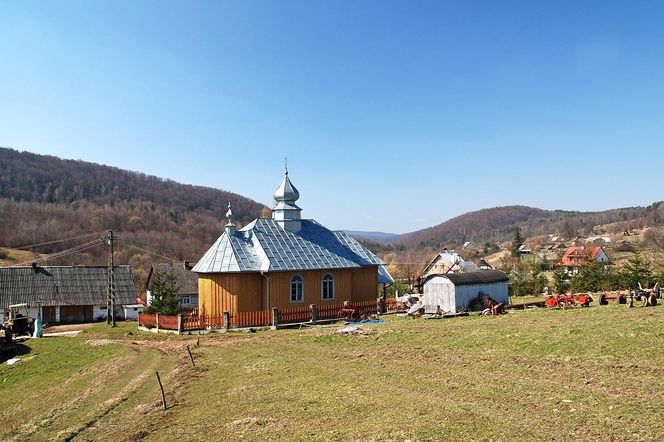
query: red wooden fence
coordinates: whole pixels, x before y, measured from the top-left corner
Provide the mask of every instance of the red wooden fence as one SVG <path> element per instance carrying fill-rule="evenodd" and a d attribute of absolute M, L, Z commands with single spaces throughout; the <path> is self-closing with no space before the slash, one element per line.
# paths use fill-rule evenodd
<path fill-rule="evenodd" d="M 318 319 L 326 319 L 337 318 L 340 310 L 344 307 L 343 304 L 325 304 L 319 305 L 317 307 Z"/>
<path fill-rule="evenodd" d="M 272 322 L 272 311 L 250 311 L 248 312 L 239 312 L 231 316 L 231 325 L 234 327 L 246 327 L 255 326 L 270 325 Z"/>
<path fill-rule="evenodd" d="M 278 312 L 278 319 L 280 323 L 297 322 L 302 322 L 307 321 L 311 319 L 311 312 L 309 307 L 299 307 L 295 308 L 290 308 L 280 309 Z"/>
<path fill-rule="evenodd" d="M 340 313 L 343 308 L 353 308 L 359 310 L 359 316 L 377 313 L 377 302 L 373 300 L 358 302 L 354 302 L 346 306 L 342 304 L 325 304 L 316 306 L 318 319 L 328 319 L 341 318 Z M 190 314 L 182 315 L 182 329 L 186 331 L 210 328 L 215 329 L 220 329 L 225 327 L 223 315 L 206 315 L 204 311 L 193 310 Z M 230 326 L 235 328 L 271 325 L 273 319 L 271 310 L 261 311 L 240 312 L 230 316 Z M 302 322 L 311 321 L 311 310 L 309 306 L 280 309 L 278 313 L 278 323 Z M 159 315 L 159 327 L 165 329 L 178 330 L 178 316 Z M 156 327 L 156 315 L 152 314 L 139 313 L 139 325 L 150 327 Z M 387 300 L 386 307 L 390 310 L 396 309 L 396 301 L 392 298 Z"/>
<path fill-rule="evenodd" d="M 359 309 L 361 315 L 365 315 L 376 314 L 378 310 L 377 302 L 374 299 L 369 301 L 355 302 L 351 303 L 351 307 Z"/>
<path fill-rule="evenodd" d="M 154 314 L 139 313 L 138 318 L 139 325 L 147 327 L 156 327 L 156 315 Z"/>
<path fill-rule="evenodd" d="M 159 318 L 159 328 L 171 330 L 178 330 L 178 317 L 176 316 L 172 316 L 160 315 Z"/>

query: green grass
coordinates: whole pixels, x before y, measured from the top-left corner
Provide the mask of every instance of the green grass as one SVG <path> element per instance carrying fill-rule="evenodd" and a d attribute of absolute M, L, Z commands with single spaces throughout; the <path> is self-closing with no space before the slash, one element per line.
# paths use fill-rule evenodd
<path fill-rule="evenodd" d="M 663 440 L 664 392 L 664 307 L 626 309 L 620 305 L 583 309 L 514 311 L 499 317 L 472 317 L 438 320 L 409 320 L 394 316 L 387 317 L 387 323 L 365 326 L 366 336 L 338 336 L 332 328 L 217 334 L 201 338 L 201 346 L 192 346 L 197 366 L 192 368 L 182 347 L 196 338 L 140 333 L 126 323 L 111 331 L 103 325 L 93 327 L 79 337 L 29 341 L 35 356 L 12 367 L 0 367 L 0 389 L 0 439 L 42 440 L 75 436 L 73 440 L 352 440 L 545 440 Z M 171 409 L 161 411 L 154 371 L 162 373 Z M 11 412 L 11 398 L 27 390 L 37 401 L 20 401 Z M 42 423 L 44 415 L 53 417 Z"/>

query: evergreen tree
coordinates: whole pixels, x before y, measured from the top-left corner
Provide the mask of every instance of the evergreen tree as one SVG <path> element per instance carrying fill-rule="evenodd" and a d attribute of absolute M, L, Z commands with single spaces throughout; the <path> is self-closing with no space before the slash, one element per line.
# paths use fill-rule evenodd
<path fill-rule="evenodd" d="M 655 278 L 653 272 L 652 264 L 637 250 L 634 253 L 633 257 L 629 258 L 625 264 L 622 271 L 622 282 L 627 283 L 630 288 L 637 288 L 640 284 L 644 287 L 642 288 L 651 287 L 654 283 Z"/>
<path fill-rule="evenodd" d="M 554 283 L 554 292 L 560 294 L 565 293 L 570 289 L 570 284 L 566 273 L 564 267 L 558 267 L 553 271 Z"/>
<path fill-rule="evenodd" d="M 174 271 L 170 270 L 166 272 L 156 271 L 153 273 L 152 292 L 152 300 L 149 307 L 146 310 L 147 313 L 159 313 L 165 315 L 176 315 L 183 312 L 179 305 L 179 296 L 177 292 L 177 280 Z"/>
<path fill-rule="evenodd" d="M 531 294 L 536 295 L 543 293 L 545 287 L 547 287 L 549 283 L 548 278 L 541 271 L 538 267 L 534 267 L 531 272 L 530 289 Z"/>
<path fill-rule="evenodd" d="M 613 288 L 615 283 L 615 279 L 610 269 L 599 264 L 589 255 L 588 255 L 583 266 L 581 266 L 578 274 L 574 276 L 571 282 L 571 285 L 574 290 L 583 292 L 588 291 L 593 291 L 608 290 Z"/>
<path fill-rule="evenodd" d="M 523 244 L 523 237 L 522 239 L 520 228 L 517 227 L 515 230 L 512 243 L 511 246 L 511 253 L 512 257 L 519 257 L 520 253 L 519 249 Z"/>

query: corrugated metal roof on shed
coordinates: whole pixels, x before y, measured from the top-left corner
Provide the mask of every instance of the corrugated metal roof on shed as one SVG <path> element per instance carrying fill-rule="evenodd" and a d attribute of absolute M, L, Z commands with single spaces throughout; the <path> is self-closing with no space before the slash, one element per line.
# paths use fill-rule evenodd
<path fill-rule="evenodd" d="M 4 308 L 14 303 L 27 303 L 31 305 L 39 303 L 46 306 L 53 305 L 105 305 L 107 298 L 108 267 L 91 267 L 39 266 L 35 267 L 12 267 L 0 268 L 0 307 Z M 130 266 L 115 266 L 114 271 L 116 294 L 116 303 L 121 304 L 132 304 L 136 302 L 136 291 Z"/>
<path fill-rule="evenodd" d="M 426 280 L 428 280 L 434 277 L 441 276 L 447 278 L 456 285 L 461 285 L 482 284 L 495 282 L 508 281 L 509 279 L 508 275 L 501 271 L 495 270 L 481 270 L 479 271 L 462 273 L 452 274 L 435 274 L 429 275 Z"/>

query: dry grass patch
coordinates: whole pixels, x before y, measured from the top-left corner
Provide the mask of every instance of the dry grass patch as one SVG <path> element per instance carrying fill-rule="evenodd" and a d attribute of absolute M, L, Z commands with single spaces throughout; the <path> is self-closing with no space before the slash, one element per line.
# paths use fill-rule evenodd
<path fill-rule="evenodd" d="M 586 309 L 513 311 L 501 317 L 471 317 L 435 321 L 411 320 L 390 316 L 385 324 L 365 325 L 366 335 L 340 336 L 332 328 L 268 331 L 251 334 L 223 334 L 201 338 L 198 348 L 190 337 L 127 335 L 131 330 L 90 329 L 80 338 L 66 338 L 97 356 L 68 374 L 87 373 L 86 381 L 96 393 L 79 402 L 80 413 L 70 417 L 56 416 L 45 428 L 70 431 L 75 440 L 217 440 L 491 440 L 664 440 L 664 431 L 658 424 L 664 416 L 664 352 L 664 307 L 627 309 L 616 305 Z M 108 360 L 104 348 L 112 348 L 124 372 L 124 383 L 97 382 L 110 376 L 99 368 Z M 153 374 L 158 368 L 164 375 L 170 409 L 162 411 Z M 66 392 L 83 395 L 87 387 L 76 380 L 67 383 Z M 182 346 L 190 343 L 197 366 L 191 368 Z M 95 347 L 85 344 L 85 339 L 109 339 L 113 344 Z M 35 374 L 26 369 L 18 376 L 26 383 Z M 14 430 L 9 436 L 44 434 Z M 18 383 L 9 390 L 17 393 Z"/>

